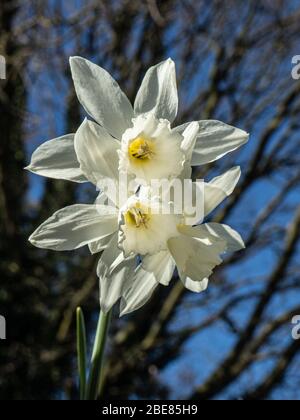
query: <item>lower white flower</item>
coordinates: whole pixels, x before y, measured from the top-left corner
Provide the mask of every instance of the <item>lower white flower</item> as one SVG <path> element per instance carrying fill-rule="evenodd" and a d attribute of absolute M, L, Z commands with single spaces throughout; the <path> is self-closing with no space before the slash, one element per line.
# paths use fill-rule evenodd
<path fill-rule="evenodd" d="M 228 226 L 215 223 L 208 223 L 196 226 L 189 226 L 183 215 L 165 214 L 165 203 L 159 203 L 156 199 L 152 201 L 142 197 L 131 198 L 121 211 L 120 223 L 119 244 L 127 256 L 139 254 L 141 261 L 129 286 L 122 295 L 121 306 L 121 315 L 131 312 L 139 308 L 148 300 L 159 283 L 166 286 L 171 282 L 176 266 L 180 278 L 186 288 L 194 292 L 203 292 L 207 287 L 209 277 L 215 268 L 222 263 L 221 255 L 229 251 L 237 251 L 245 247 L 240 235 Z M 205 206 L 206 212 L 213 210 L 225 197 L 231 193 L 241 173 L 238 168 L 234 168 L 222 176 L 214 179 L 211 183 L 205 185 Z M 157 214 L 159 206 L 161 214 Z M 230 186 L 228 180 L 233 182 Z"/>
<path fill-rule="evenodd" d="M 169 238 L 177 235 L 177 227 L 180 223 L 182 217 L 174 214 L 167 214 L 168 208 L 164 209 L 162 203 L 155 199 L 151 200 L 145 197 L 134 197 L 129 199 L 125 206 L 121 209 L 119 219 L 120 230 L 119 231 L 119 246 L 123 249 L 125 256 L 129 256 L 133 254 L 147 255 L 146 254 L 152 255 L 158 252 L 166 249 L 166 243 Z"/>
<path fill-rule="evenodd" d="M 245 247 L 239 234 L 226 225 L 209 223 L 193 227 L 185 224 L 184 215 L 164 214 L 166 210 L 157 199 L 148 199 L 145 193 L 130 198 L 120 206 L 109 206 L 96 203 L 92 205 L 73 205 L 60 210 L 41 225 L 30 237 L 31 243 L 37 247 L 59 251 L 76 249 L 88 245 L 92 253 L 102 252 L 97 271 L 100 281 L 100 302 L 102 310 L 106 312 L 121 298 L 121 314 L 129 313 L 141 307 L 150 297 L 159 284 L 168 285 L 177 266 L 181 281 L 189 290 L 200 292 L 206 289 L 209 277 L 216 266 L 222 262 L 220 255 L 227 251 L 235 251 Z M 233 190 L 240 176 L 240 168 L 234 168 L 204 185 L 205 215 L 214 210 Z"/>

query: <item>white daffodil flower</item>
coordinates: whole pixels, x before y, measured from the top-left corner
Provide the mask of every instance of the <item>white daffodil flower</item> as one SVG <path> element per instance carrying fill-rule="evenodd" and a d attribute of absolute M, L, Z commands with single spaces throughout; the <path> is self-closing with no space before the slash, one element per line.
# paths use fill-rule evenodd
<path fill-rule="evenodd" d="M 61 251 L 75 249 L 88 245 L 92 253 L 102 252 L 97 271 L 100 281 L 100 302 L 102 310 L 106 313 L 121 298 L 121 314 L 129 313 L 141 307 L 150 297 L 159 284 L 168 285 L 177 266 L 180 277 L 186 287 L 195 292 L 201 292 L 207 287 L 208 279 L 214 268 L 222 262 L 221 255 L 227 251 L 235 251 L 245 247 L 239 234 L 226 225 L 209 223 L 194 227 L 187 225 L 184 214 L 179 215 L 164 211 L 158 198 L 148 199 L 148 189 L 143 189 L 140 193 L 129 198 L 126 202 L 113 206 L 104 205 L 97 202 L 93 205 L 75 205 L 67 207 L 57 212 L 39 227 L 30 237 L 30 242 L 37 247 Z M 234 168 L 204 185 L 205 216 L 216 208 L 225 198 L 231 194 L 240 176 L 240 168 Z"/>
<path fill-rule="evenodd" d="M 171 128 L 177 113 L 178 101 L 174 62 L 169 59 L 149 69 L 138 92 L 133 107 L 112 77 L 102 68 L 80 57 L 73 57 L 70 61 L 75 88 L 80 102 L 94 121 L 85 119 L 75 134 L 66 135 L 42 144 L 34 153 L 27 169 L 42 176 L 79 182 L 91 182 L 100 189 L 110 179 L 117 187 L 123 175 L 139 178 L 149 184 L 154 178 L 184 179 L 191 178 L 191 165 L 200 165 L 211 162 L 238 148 L 249 140 L 246 132 L 217 121 L 206 121 L 192 122 L 176 128 Z M 129 197 L 118 198 L 109 196 L 111 202 L 110 206 L 98 202 L 92 205 L 78 204 L 61 209 L 40 226 L 30 237 L 31 243 L 37 247 L 61 251 L 75 249 L 88 245 L 92 254 L 102 252 L 97 271 L 100 279 L 101 308 L 106 312 L 122 297 L 122 313 L 128 313 L 140 307 L 147 301 L 158 284 L 168 285 L 177 264 L 180 276 L 187 288 L 199 292 L 207 287 L 207 279 L 214 267 L 221 262 L 220 253 L 243 246 L 240 237 L 229 228 L 222 225 L 203 225 L 190 232 L 184 215 L 156 214 L 157 202 L 149 201 L 141 193 L 137 197 L 131 189 Z M 234 169 L 205 185 L 205 215 L 211 211 L 232 192 L 239 177 L 239 170 Z M 141 258 L 143 262 L 136 268 Z"/>
<path fill-rule="evenodd" d="M 124 171 L 149 183 L 153 179 L 179 177 L 184 167 L 188 171 L 191 166 L 207 164 L 218 159 L 247 142 L 248 134 L 242 130 L 214 120 L 202 121 L 185 124 L 175 128 L 170 128 L 177 114 L 178 100 L 174 62 L 170 59 L 150 68 L 146 74 L 137 95 L 133 106 L 115 81 L 106 70 L 81 57 L 71 57 L 70 62 L 73 80 L 79 101 L 95 122 L 85 120 L 76 133 L 68 135 L 46 142 L 36 150 L 27 169 L 40 175 L 58 179 L 65 179 L 77 182 L 93 181 L 96 185 L 104 177 Z"/>
<path fill-rule="evenodd" d="M 154 198 L 152 202 L 142 196 L 132 198 L 121 210 L 122 215 L 119 219 L 120 226 L 119 243 L 128 257 L 137 253 L 141 256 L 141 263 L 135 271 L 134 277 L 131 281 L 131 286 L 124 290 L 121 301 L 121 315 L 131 312 L 141 307 L 148 300 L 159 283 L 166 286 L 170 283 L 176 266 L 180 278 L 186 288 L 194 292 L 203 292 L 207 287 L 209 278 L 216 266 L 222 263 L 222 254 L 239 250 L 245 247 L 244 243 L 240 235 L 227 225 L 215 223 L 207 223 L 195 226 L 190 225 L 184 215 L 164 214 L 163 202 L 160 215 L 157 211 L 158 203 Z M 228 196 L 232 193 L 240 177 L 240 168 L 236 167 L 219 177 L 215 178 L 209 183 L 204 183 L 204 211 L 206 216 L 212 211 Z"/>
<path fill-rule="evenodd" d="M 137 118 L 133 118 L 133 127 L 126 130 L 122 137 L 121 148 L 119 153 L 120 159 L 120 164 L 119 169 L 149 183 L 154 179 L 162 179 L 175 178 L 182 172 L 185 158 L 181 145 L 184 137 L 178 132 L 171 131 L 170 121 L 156 118 L 153 113 L 139 115 Z"/>
<path fill-rule="evenodd" d="M 139 196 L 132 196 L 127 202 L 120 212 L 119 221 L 120 228 L 119 233 L 119 245 L 124 252 L 125 256 L 129 256 L 133 254 L 147 255 L 151 255 L 155 254 L 159 251 L 165 249 L 166 243 L 169 238 L 177 235 L 177 227 L 181 222 L 182 216 L 174 214 L 170 214 L 169 208 L 163 209 L 164 204 L 157 199 L 150 200 L 147 196 L 144 197 L 139 194 Z"/>

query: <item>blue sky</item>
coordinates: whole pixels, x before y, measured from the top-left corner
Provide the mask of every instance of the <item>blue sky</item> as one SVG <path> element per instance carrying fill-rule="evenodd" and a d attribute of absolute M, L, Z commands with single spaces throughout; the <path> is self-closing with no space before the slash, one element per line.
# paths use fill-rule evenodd
<path fill-rule="evenodd" d="M 228 331 L 228 327 L 220 321 L 205 331 L 196 335 L 187 342 L 179 359 L 171 363 L 160 373 L 161 377 L 171 388 L 173 397 L 182 396 L 183 391 L 187 397 L 194 384 L 198 384 L 213 371 L 218 361 L 222 360 L 234 343 L 235 337 Z M 68 89 L 68 84 L 61 74 L 61 68 L 53 66 L 49 69 L 49 63 L 45 63 L 39 69 L 37 78 L 29 91 L 28 106 L 30 117 L 28 128 L 27 143 L 28 160 L 33 150 L 40 144 L 49 139 L 65 134 L 65 102 Z M 230 217 L 226 222 L 245 235 L 253 220 L 253 216 L 257 214 L 277 192 L 282 181 L 266 179 L 254 186 L 246 195 Z M 277 261 L 277 256 L 273 249 L 265 248 L 260 252 L 231 267 L 226 274 L 234 284 L 235 279 L 243 279 L 246 283 L 244 287 L 245 292 L 251 288 L 259 291 L 263 284 L 258 280 L 264 278 Z M 258 381 L 273 366 L 272 361 L 262 361 L 246 372 L 237 383 L 221 394 L 219 398 L 230 398 L 237 394 L 238 390 L 245 389 L 249 384 Z M 174 328 L 191 321 L 196 322 L 206 317 L 210 306 L 203 306 L 206 302 L 206 296 L 188 296 L 188 301 L 196 301 L 200 303 L 196 309 L 185 311 L 184 307 L 178 312 Z M 188 87 L 184 86 L 184 100 L 189 100 L 207 83 L 211 61 L 209 57 L 203 63 L 196 76 L 190 83 Z M 251 130 L 250 142 L 237 157 L 237 163 L 241 164 L 242 168 L 251 154 L 267 117 L 273 113 L 275 109 L 270 109 Z M 44 180 L 35 175 L 29 174 L 30 186 L 28 193 L 28 199 L 32 202 L 38 202 L 43 192 Z M 282 311 L 299 301 L 299 295 L 286 293 L 284 300 L 278 298 L 272 303 L 269 312 L 278 314 L 279 304 Z M 237 308 L 232 314 L 238 325 L 243 326 L 252 308 L 251 301 L 249 306 L 245 305 Z M 278 222 L 284 227 L 291 218 L 291 211 L 280 212 L 279 220 L 274 219 L 273 223 Z M 288 203 L 292 206 L 299 201 L 299 189 L 289 195 Z M 283 340 L 290 340 L 290 327 L 288 324 L 283 333 Z M 290 63 L 285 61 L 286 77 L 290 77 Z M 195 377 L 194 380 L 184 379 L 183 372 Z M 254 278 L 258 279 L 255 283 L 247 285 L 247 281 Z M 215 287 L 212 283 L 209 293 L 213 295 Z M 176 52 L 170 51 L 170 55 L 176 60 Z M 72 42 L 65 47 L 72 51 Z M 273 145 L 279 138 L 274 136 Z M 209 304 L 214 308 L 214 302 Z"/>

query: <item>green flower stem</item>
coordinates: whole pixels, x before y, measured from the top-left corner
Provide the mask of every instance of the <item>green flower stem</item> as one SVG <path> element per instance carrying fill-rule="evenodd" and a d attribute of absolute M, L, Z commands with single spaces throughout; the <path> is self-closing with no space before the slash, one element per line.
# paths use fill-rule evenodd
<path fill-rule="evenodd" d="M 87 392 L 87 400 L 96 400 L 99 394 L 99 392 L 101 381 L 102 368 L 106 342 L 107 334 L 111 316 L 111 311 L 106 314 L 101 311 L 100 312 L 97 329 L 95 339 L 91 361 L 91 364 L 89 380 Z"/>
<path fill-rule="evenodd" d="M 83 313 L 80 307 L 78 307 L 76 313 L 76 317 L 77 339 L 77 356 L 78 360 L 79 382 L 80 396 L 80 400 L 84 400 L 86 391 L 86 353 L 87 355 L 86 346 L 86 333 L 84 317 Z"/>

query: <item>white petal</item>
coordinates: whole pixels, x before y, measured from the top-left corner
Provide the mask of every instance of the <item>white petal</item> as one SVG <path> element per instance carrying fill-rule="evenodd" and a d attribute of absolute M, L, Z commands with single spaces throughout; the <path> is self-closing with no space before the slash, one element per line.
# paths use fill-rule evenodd
<path fill-rule="evenodd" d="M 25 169 L 42 176 L 57 179 L 63 179 L 78 182 L 86 182 L 88 181 L 82 172 L 74 149 L 74 134 L 70 134 L 45 142 L 33 153 L 30 165 Z"/>
<path fill-rule="evenodd" d="M 120 316 L 130 313 L 140 308 L 149 300 L 159 283 L 156 280 L 152 273 L 149 273 L 142 269 L 138 268 L 134 277 L 133 281 L 130 286 L 123 294 L 121 301 L 120 312 Z"/>
<path fill-rule="evenodd" d="M 238 251 L 246 247 L 245 246 L 240 234 L 227 225 L 223 224 L 215 223 L 208 223 L 195 226 L 190 226 L 182 225 L 178 228 L 179 232 L 185 235 L 196 238 L 200 239 L 209 245 L 217 244 L 220 248 L 220 252 L 233 252 Z"/>
<path fill-rule="evenodd" d="M 189 124 L 188 124 L 182 133 L 183 137 L 183 142 L 182 140 L 181 148 L 184 152 L 186 157 L 186 159 L 190 161 L 194 150 L 199 130 L 199 123 L 197 122 L 193 122 Z"/>
<path fill-rule="evenodd" d="M 99 240 L 96 241 L 88 244 L 89 249 L 91 253 L 93 255 L 98 253 L 108 248 L 111 241 L 112 237 L 114 234 L 110 234 L 106 236 L 105 236 Z"/>
<path fill-rule="evenodd" d="M 107 206 L 83 205 L 79 204 L 63 208 L 57 212 L 40 226 L 31 236 L 29 239 L 32 244 L 40 248 L 55 250 L 59 251 L 66 250 L 73 250 L 100 239 L 118 230 L 118 224 L 116 210 L 112 207 Z"/>
<path fill-rule="evenodd" d="M 96 185 L 104 179 L 108 178 L 117 180 L 119 175 L 118 168 L 119 163 L 118 150 L 120 147 L 120 143 L 109 134 L 104 128 L 93 122 L 85 119 L 75 135 L 75 149 L 80 165 L 82 171 L 91 182 Z"/>
<path fill-rule="evenodd" d="M 197 238 L 182 235 L 178 237 L 170 239 L 168 242 L 169 249 L 177 265 L 180 277 L 188 277 L 194 281 L 202 281 L 207 278 L 212 274 L 214 268 L 222 262 L 220 255 L 224 249 L 224 245 L 217 242 L 212 245 L 209 245 Z"/>
<path fill-rule="evenodd" d="M 204 120 L 199 122 L 199 128 L 198 135 L 191 162 L 192 166 L 197 166 L 212 162 L 223 157 L 228 153 L 234 151 L 247 142 L 249 138 L 249 134 L 242 130 L 226 124 L 222 122 L 214 120 Z M 187 124 L 180 126 L 175 129 L 177 131 L 182 132 L 186 129 Z"/>
<path fill-rule="evenodd" d="M 192 155 L 194 149 L 198 134 L 199 126 L 198 122 L 193 122 L 186 125 L 186 128 L 182 131 L 183 140 L 181 144 L 181 150 L 184 152 L 185 158 L 183 169 L 179 177 L 182 181 L 187 179 L 191 179 L 192 173 L 191 161 Z M 174 129 L 173 132 L 177 132 Z"/>
<path fill-rule="evenodd" d="M 206 278 L 205 278 L 201 281 L 194 281 L 192 280 L 188 277 L 181 277 L 181 280 L 186 288 L 196 293 L 200 293 L 206 290 L 207 289 L 209 280 Z"/>
<path fill-rule="evenodd" d="M 190 202 L 184 202 L 185 224 L 192 225 L 202 223 L 205 217 L 211 212 L 226 198 L 232 193 L 241 175 L 241 171 L 239 167 L 234 167 L 222 175 L 215 178 L 208 183 L 202 182 L 193 182 L 191 191 Z"/>
<path fill-rule="evenodd" d="M 101 125 L 106 128 L 108 132 L 120 140 L 123 133 L 131 124 L 131 120 L 133 116 L 133 109 L 127 97 L 121 90 L 118 84 L 109 74 L 106 70 L 80 57 L 72 57 L 70 60 L 71 71 L 77 95 L 80 102 L 88 114 Z"/>
<path fill-rule="evenodd" d="M 101 308 L 106 314 L 122 295 L 125 287 L 128 287 L 128 282 L 132 281 L 136 264 L 135 257 L 125 259 L 123 254 L 117 246 L 117 238 L 115 234 L 107 248 L 103 253 L 98 264 L 97 272 L 100 282 L 100 304 Z"/>
<path fill-rule="evenodd" d="M 143 258 L 142 263 L 140 270 L 144 270 L 146 272 L 150 274 L 152 273 L 156 281 L 166 286 L 169 285 L 170 282 L 174 273 L 175 268 L 175 264 L 173 259 L 168 251 L 163 251 L 152 256 L 150 255 Z"/>
<path fill-rule="evenodd" d="M 240 167 L 234 167 L 222 175 L 215 178 L 208 183 L 204 183 L 204 210 L 205 216 L 211 212 L 227 197 L 231 195 L 235 188 L 240 178 L 241 174 Z"/>
<path fill-rule="evenodd" d="M 176 117 L 178 108 L 178 98 L 176 80 L 175 63 L 170 59 L 169 59 L 157 65 L 150 68 L 147 72 L 143 80 L 140 88 L 137 94 L 134 106 L 134 110 L 136 115 L 154 111 L 156 117 L 166 119 L 172 123 Z"/>
<path fill-rule="evenodd" d="M 202 228 L 206 230 L 208 234 L 212 235 L 226 242 L 226 251 L 231 252 L 238 251 L 245 248 L 245 245 L 243 240 L 239 233 L 234 230 L 229 226 L 224 224 L 214 223 L 209 223 L 202 225 Z"/>
<path fill-rule="evenodd" d="M 226 241 L 222 238 L 221 238 L 213 232 L 212 232 L 206 228 L 204 224 L 203 224 L 195 226 L 181 225 L 178 227 L 178 231 L 182 234 L 191 237 L 199 239 L 202 242 L 207 245 L 213 245 L 217 243 L 219 247 L 220 253 L 224 251 L 226 248 Z"/>

